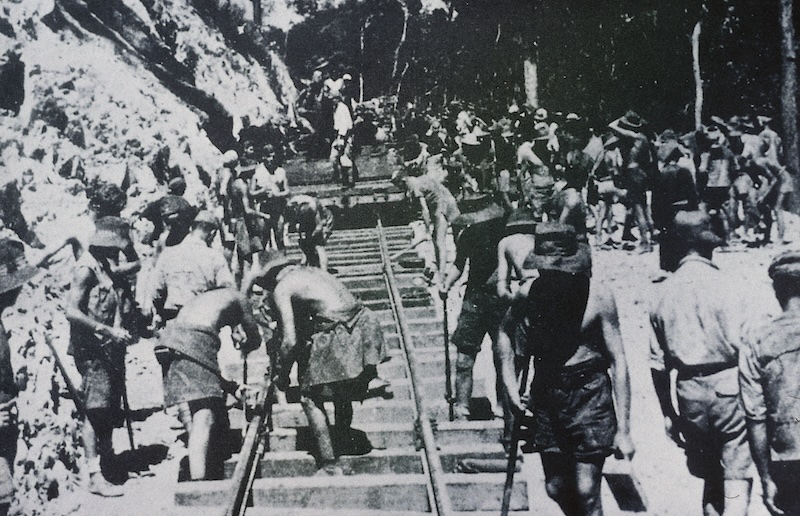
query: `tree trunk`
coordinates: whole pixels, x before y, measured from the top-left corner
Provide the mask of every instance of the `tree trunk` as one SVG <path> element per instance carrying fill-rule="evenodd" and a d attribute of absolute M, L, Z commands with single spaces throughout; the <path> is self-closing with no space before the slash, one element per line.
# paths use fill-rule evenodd
<path fill-rule="evenodd" d="M 392 75 L 392 78 L 397 78 L 399 70 L 399 58 L 402 47 L 406 40 L 410 13 L 408 6 L 405 0 L 397 0 L 403 12 L 403 26 L 400 38 L 397 45 L 395 52 Z"/>
<path fill-rule="evenodd" d="M 538 66 L 534 57 L 525 58 L 523 65 L 524 69 L 524 81 L 526 97 L 526 103 L 531 106 L 536 107 L 538 106 Z"/>
<path fill-rule="evenodd" d="M 360 56 L 362 65 L 358 68 L 363 71 L 363 64 L 366 60 L 365 51 L 365 33 L 367 29 L 371 24 L 373 16 L 369 15 L 360 28 L 360 36 L 359 40 L 360 50 Z M 363 72 L 359 70 L 359 103 L 363 103 L 364 99 L 364 83 Z"/>
<path fill-rule="evenodd" d="M 262 7 L 261 0 L 252 0 L 253 6 L 253 16 L 254 22 L 257 26 L 261 26 L 262 18 Z"/>
<path fill-rule="evenodd" d="M 695 24 L 692 34 L 692 57 L 695 87 L 695 105 L 694 114 L 695 128 L 699 130 L 702 124 L 703 98 L 703 86 L 700 63 L 700 48 L 701 20 Z"/>
<path fill-rule="evenodd" d="M 797 99 L 797 76 L 795 44 L 795 32 L 793 22 L 793 5 L 792 0 L 781 0 L 782 53 L 782 71 L 781 98 L 784 154 L 787 166 L 797 182 L 797 175 L 800 170 L 800 152 L 798 148 Z M 797 211 L 797 202 L 792 210 Z"/>

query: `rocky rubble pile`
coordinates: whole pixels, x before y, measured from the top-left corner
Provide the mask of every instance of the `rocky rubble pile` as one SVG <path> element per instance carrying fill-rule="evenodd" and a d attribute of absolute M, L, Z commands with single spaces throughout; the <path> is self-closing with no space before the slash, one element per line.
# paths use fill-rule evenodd
<path fill-rule="evenodd" d="M 265 50 L 269 62 L 238 53 L 227 45 L 224 37 L 194 7 L 200 0 L 8 0 L 0 5 L 0 70 L 17 54 L 24 67 L 24 74 L 13 74 L 16 83 L 3 89 L 15 92 L 19 101 L 0 108 L 0 188 L 13 181 L 21 193 L 21 210 L 28 224 L 43 245 L 55 245 L 71 234 L 85 241 L 93 228 L 87 209 L 86 186 L 94 176 L 127 188 L 129 200 L 125 215 L 132 216 L 164 192 L 164 181 L 179 172 L 188 184 L 186 196 L 198 206 L 207 198 L 207 186 L 220 165 L 222 151 L 210 133 L 235 124 L 246 115 L 253 124 L 282 123 L 286 105 L 297 94 L 285 66 L 275 51 Z M 66 353 L 70 333 L 62 309 L 75 260 L 64 250 L 57 261 L 25 287 L 17 306 L 3 320 L 11 335 L 12 361 L 19 378 L 28 382 L 18 401 L 21 438 L 16 467 L 17 500 L 13 510 L 26 514 L 65 514 L 79 509 L 66 494 L 77 489 L 83 457 L 77 429 L 77 414 L 46 342 L 51 341 L 70 368 L 75 368 Z M 145 59 L 151 49 L 170 53 L 162 59 Z M 220 113 L 227 113 L 229 120 L 220 120 Z M 205 105 L 216 106 L 214 110 L 203 111 Z"/>

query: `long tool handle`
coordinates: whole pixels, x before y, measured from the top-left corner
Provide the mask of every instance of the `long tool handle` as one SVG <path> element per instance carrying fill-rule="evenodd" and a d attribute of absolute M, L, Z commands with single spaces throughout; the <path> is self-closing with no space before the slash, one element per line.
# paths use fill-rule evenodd
<path fill-rule="evenodd" d="M 455 418 L 454 409 L 454 399 L 453 395 L 451 366 L 449 338 L 448 296 L 445 292 L 443 299 L 443 332 L 444 340 L 445 362 L 445 372 L 446 384 L 445 389 L 448 406 L 448 413 L 449 421 L 453 422 Z"/>
<path fill-rule="evenodd" d="M 132 424 L 130 414 L 130 408 L 127 393 L 127 389 L 123 381 L 122 390 L 122 400 L 125 420 L 129 441 L 130 446 L 130 450 L 133 451 L 136 449 L 134 439 Z"/>
<path fill-rule="evenodd" d="M 522 420 L 522 415 L 518 416 L 513 416 L 513 424 L 510 442 L 509 454 L 501 510 L 501 516 L 507 516 L 510 508 L 510 504 L 513 487 L 514 476 L 516 469 L 516 465 Z M 519 389 L 520 397 L 524 394 L 527 385 L 530 363 L 529 357 L 522 368 Z"/>

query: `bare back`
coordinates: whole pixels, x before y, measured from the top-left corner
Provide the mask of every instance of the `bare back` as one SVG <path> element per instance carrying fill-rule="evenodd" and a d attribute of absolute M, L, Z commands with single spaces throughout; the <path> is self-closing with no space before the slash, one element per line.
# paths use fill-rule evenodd
<path fill-rule="evenodd" d="M 581 328 L 581 343 L 575 353 L 564 365 L 571 365 L 578 364 L 594 358 L 603 357 L 609 358 L 610 347 L 615 344 L 608 341 L 618 338 L 621 340 L 616 303 L 612 293 L 606 286 L 599 282 L 590 282 L 590 288 L 588 300 Z"/>
<path fill-rule="evenodd" d="M 310 315 L 344 311 L 348 310 L 358 303 L 356 299 L 349 291 L 342 282 L 327 272 L 315 267 L 292 267 L 280 278 L 279 283 L 275 290 L 275 299 L 289 297 L 295 310 Z"/>
<path fill-rule="evenodd" d="M 237 290 L 230 288 L 223 288 L 209 291 L 198 295 L 191 299 L 180 311 L 176 319 L 177 324 L 195 327 L 208 328 L 218 331 L 223 327 L 239 325 L 242 321 L 247 301 Z"/>

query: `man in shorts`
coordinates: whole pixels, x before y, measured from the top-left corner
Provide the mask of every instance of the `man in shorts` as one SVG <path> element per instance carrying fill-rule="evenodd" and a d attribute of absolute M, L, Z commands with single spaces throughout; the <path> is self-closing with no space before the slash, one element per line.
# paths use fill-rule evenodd
<path fill-rule="evenodd" d="M 443 274 L 447 263 L 447 232 L 449 227 L 460 214 L 456 199 L 439 178 L 427 173 L 420 176 L 410 176 L 400 170 L 394 174 L 391 181 L 405 189 L 409 198 L 414 199 L 419 199 L 421 206 L 423 219 L 431 230 L 437 266 L 437 272 L 441 275 Z"/>
<path fill-rule="evenodd" d="M 800 514 L 800 433 L 798 429 L 798 415 L 800 411 L 800 294 L 800 251 L 788 251 L 774 259 L 768 270 L 776 296 L 783 310 L 778 317 L 747 334 L 739 356 L 739 378 L 747 424 L 749 440 L 763 488 L 764 503 L 771 514 Z"/>
<path fill-rule="evenodd" d="M 0 516 L 6 515 L 14 498 L 13 469 L 17 448 L 18 432 L 16 422 L 16 398 L 18 391 L 11 363 L 11 354 L 6 330 L 0 319 Z M 14 305 L 23 287 L 36 273 L 36 269 L 29 265 L 25 259 L 23 243 L 5 238 L 0 241 L 0 315 Z"/>
<path fill-rule="evenodd" d="M 164 381 L 165 403 L 167 407 L 187 403 L 191 414 L 191 424 L 188 428 L 188 455 L 191 480 L 200 480 L 221 478 L 224 459 L 212 450 L 211 443 L 216 442 L 224 433 L 227 420 L 224 401 L 226 392 L 230 392 L 229 383 L 222 377 L 217 358 L 220 347 L 219 332 L 224 326 L 234 328 L 241 324 L 247 339 L 237 346 L 245 354 L 258 348 L 262 340 L 249 301 L 234 288 L 222 288 L 199 294 L 186 304 L 175 319 L 161 334 L 159 344 L 169 349 L 171 355 Z"/>
<path fill-rule="evenodd" d="M 296 265 L 280 252 L 267 252 L 261 254 L 252 274 L 243 281 L 242 291 L 247 292 L 254 283 L 270 292 L 270 303 L 282 338 L 274 371 L 278 378 L 278 387 L 285 391 L 293 363 L 297 361 L 302 405 L 315 441 L 317 462 L 321 474 L 342 475 L 334 449 L 332 436 L 324 406 L 324 401 L 333 401 L 335 412 L 333 436 L 345 444 L 352 441 L 351 425 L 353 416 L 352 402 L 365 399 L 371 391 L 385 391 L 389 383 L 377 378 L 377 366 L 387 358 L 386 347 L 380 324 L 373 314 L 350 293 L 342 282 L 327 272 L 317 268 Z"/>
<path fill-rule="evenodd" d="M 746 300 L 735 291 L 731 281 L 711 260 L 714 249 L 725 242 L 712 230 L 710 217 L 703 211 L 680 211 L 674 217 L 673 230 L 685 253 L 674 274 L 665 280 L 649 313 L 656 340 L 651 342 L 651 366 L 652 378 L 664 418 L 667 435 L 686 451 L 689 473 L 704 480 L 702 506 L 705 515 L 745 515 L 748 509 L 754 468 L 747 440 L 744 410 L 742 406 L 738 381 L 738 356 L 742 341 L 741 330 L 745 317 L 752 309 L 745 306 Z M 678 410 L 673 406 L 671 396 L 671 370 L 677 370 L 676 390 Z"/>
<path fill-rule="evenodd" d="M 508 305 L 506 301 L 498 296 L 496 289 L 495 271 L 498 265 L 498 244 L 503 235 L 506 222 L 503 209 L 494 204 L 480 211 L 462 215 L 455 220 L 454 228 L 463 228 L 456 236 L 456 256 L 440 286 L 440 295 L 445 301 L 450 290 L 463 274 L 468 262 L 469 268 L 463 301 L 457 327 L 451 339 L 457 349 L 454 411 L 456 420 L 467 420 L 470 415 L 470 402 L 472 395 L 474 365 L 485 336 L 489 335 L 494 344 L 498 327 Z"/>
<path fill-rule="evenodd" d="M 325 246 L 333 230 L 334 220 L 333 212 L 316 198 L 308 195 L 303 194 L 292 197 L 289 203 L 287 214 L 290 224 L 294 224 L 299 234 L 298 245 L 305 255 L 305 265 L 318 267 L 324 270 L 328 271 L 328 258 Z"/>
<path fill-rule="evenodd" d="M 249 194 L 254 204 L 260 212 L 268 216 L 265 239 L 266 243 L 274 238 L 275 247 L 279 250 L 285 249 L 284 232 L 285 214 L 289 192 L 289 187 L 286 172 L 283 167 L 278 164 L 276 150 L 274 145 L 266 145 L 264 149 L 264 162 L 258 165 L 249 183 Z"/>
<path fill-rule="evenodd" d="M 89 491 L 100 496 L 122 496 L 121 488 L 108 482 L 101 472 L 101 459 L 105 461 L 113 457 L 112 435 L 114 427 L 121 422 L 121 398 L 125 384 L 125 359 L 126 347 L 132 340 L 127 330 L 122 327 L 118 312 L 120 300 L 117 285 L 121 277 L 115 270 L 121 253 L 130 245 L 129 225 L 119 217 L 105 217 L 96 221 L 96 230 L 89 242 L 89 252 L 83 254 L 77 263 L 75 276 L 66 305 L 66 316 L 71 328 L 69 350 L 82 377 L 83 403 L 86 412 L 82 430 L 89 475 Z"/>
<path fill-rule="evenodd" d="M 572 227 L 556 223 L 546 223 L 537 227 L 535 248 L 525 263 L 526 268 L 538 269 L 540 276 L 531 287 L 522 321 L 511 310 L 505 317 L 499 333 L 498 346 L 502 359 L 501 376 L 516 418 L 529 409 L 533 415 L 533 423 L 528 431 L 531 444 L 540 452 L 548 495 L 569 515 L 602 515 L 600 490 L 602 469 L 606 458 L 613 453 L 621 458 L 630 459 L 634 453 L 629 427 L 630 389 L 628 370 L 619 325 L 617 307 L 612 291 L 599 281 L 590 282 L 591 260 L 588 244 L 579 242 Z M 515 367 L 522 355 L 524 364 L 533 357 L 535 374 L 527 407 L 521 400 Z M 512 336 L 521 323 L 526 338 L 521 348 L 512 346 Z"/>

